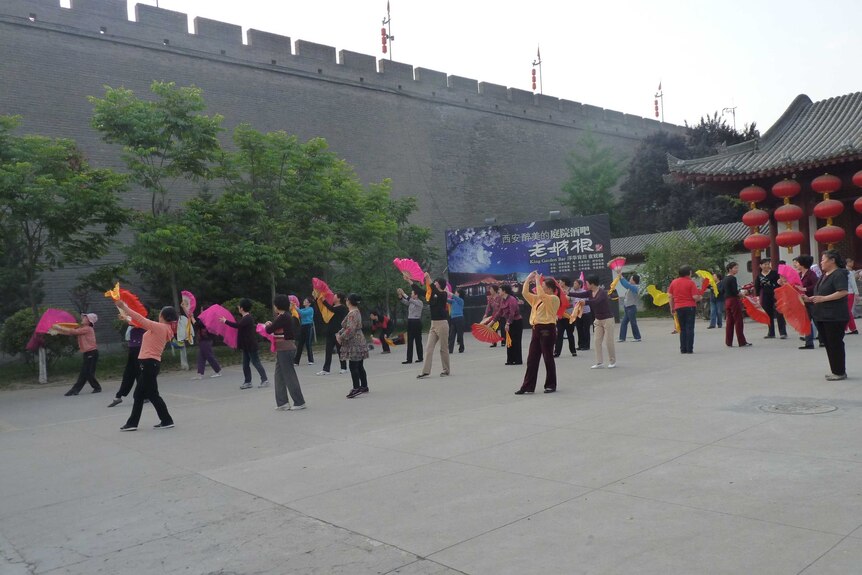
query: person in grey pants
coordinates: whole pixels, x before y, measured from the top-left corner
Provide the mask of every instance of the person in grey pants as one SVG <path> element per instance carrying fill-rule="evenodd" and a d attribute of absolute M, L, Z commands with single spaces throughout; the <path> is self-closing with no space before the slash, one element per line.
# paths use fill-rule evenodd
<path fill-rule="evenodd" d="M 294 359 L 296 354 L 296 349 L 293 318 L 290 313 L 290 301 L 288 296 L 284 294 L 277 294 L 273 302 L 273 306 L 278 314 L 274 321 L 268 321 L 265 325 L 266 332 L 276 335 L 275 343 L 276 347 L 276 363 L 274 379 L 275 383 L 274 387 L 277 406 L 277 411 L 306 409 L 306 405 L 295 369 Z M 290 406 L 288 394 L 293 401 L 293 407 Z"/>

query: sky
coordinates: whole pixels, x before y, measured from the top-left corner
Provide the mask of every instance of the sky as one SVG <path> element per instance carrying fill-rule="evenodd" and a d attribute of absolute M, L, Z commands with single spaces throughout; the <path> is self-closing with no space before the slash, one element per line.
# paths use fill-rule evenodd
<path fill-rule="evenodd" d="M 393 41 L 391 55 L 395 61 L 509 87 L 531 90 L 531 69 L 540 49 L 543 94 L 654 119 L 654 98 L 661 83 L 665 122 L 696 124 L 702 116 L 718 112 L 739 129 L 754 121 L 763 134 L 801 93 L 817 101 L 862 90 L 858 63 L 862 55 L 862 0 L 617 0 L 613 1 L 543 0 L 510 3 L 491 0 L 389 0 Z M 134 4 L 142 3 L 187 13 L 191 19 L 201 16 L 309 41 L 384 58 L 381 52 L 380 28 L 387 9 L 386 0 L 129 0 L 130 17 L 134 18 Z"/>

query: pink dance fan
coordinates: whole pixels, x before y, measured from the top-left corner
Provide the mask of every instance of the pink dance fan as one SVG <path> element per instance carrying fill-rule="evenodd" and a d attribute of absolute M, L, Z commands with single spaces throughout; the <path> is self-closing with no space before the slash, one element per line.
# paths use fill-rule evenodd
<path fill-rule="evenodd" d="M 424 279 L 424 272 L 419 264 L 413 260 L 405 258 L 405 259 L 396 258 L 392 261 L 395 266 L 402 274 L 407 281 L 415 281 L 422 282 Z"/>

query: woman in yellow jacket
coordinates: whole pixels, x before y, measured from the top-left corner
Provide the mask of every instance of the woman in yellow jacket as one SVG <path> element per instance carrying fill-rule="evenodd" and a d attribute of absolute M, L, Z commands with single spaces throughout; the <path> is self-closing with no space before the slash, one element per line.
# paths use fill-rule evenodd
<path fill-rule="evenodd" d="M 544 393 L 552 393 L 556 391 L 556 372 L 553 354 L 556 337 L 557 312 L 560 305 L 560 300 L 556 283 L 553 279 L 544 279 L 536 272 L 532 272 L 526 279 L 522 288 L 522 295 L 532 308 L 529 321 L 532 328 L 532 337 L 530 342 L 525 376 L 521 388 L 514 394 L 519 395 L 535 392 L 540 358 L 543 357 L 546 369 L 546 378 L 544 386 Z M 530 285 L 535 279 L 535 293 L 531 293 Z"/>

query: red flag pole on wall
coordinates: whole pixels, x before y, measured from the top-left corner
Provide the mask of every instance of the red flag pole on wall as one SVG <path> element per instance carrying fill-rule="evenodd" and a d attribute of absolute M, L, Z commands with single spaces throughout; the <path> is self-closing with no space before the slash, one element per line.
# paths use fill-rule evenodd
<path fill-rule="evenodd" d="M 539 94 L 543 94 L 542 79 L 542 72 L 541 68 L 542 62 L 540 53 L 540 49 L 537 45 L 537 55 L 536 59 L 532 63 L 533 68 L 532 71 L 532 88 L 534 92 L 537 86 L 536 81 L 536 67 L 538 67 Z"/>
<path fill-rule="evenodd" d="M 654 103 L 655 113 L 656 118 L 661 118 L 661 122 L 664 123 L 663 97 L 662 85 L 660 80 L 655 97 Z"/>

